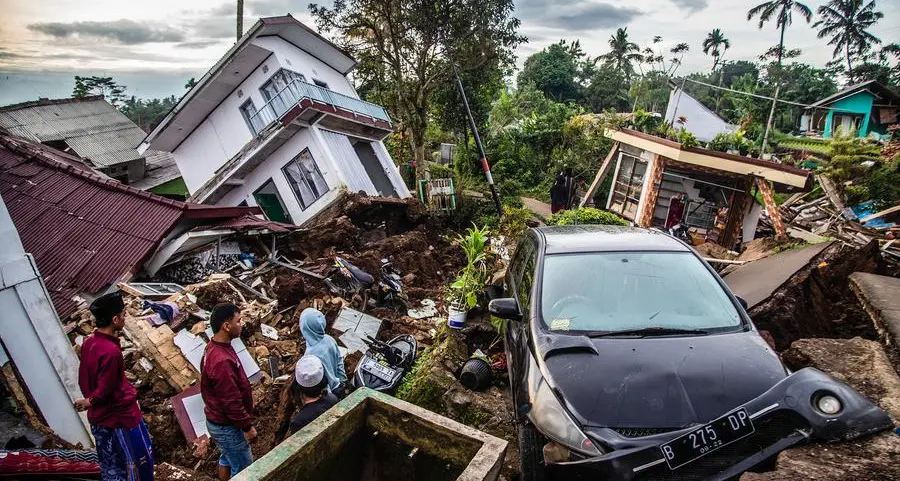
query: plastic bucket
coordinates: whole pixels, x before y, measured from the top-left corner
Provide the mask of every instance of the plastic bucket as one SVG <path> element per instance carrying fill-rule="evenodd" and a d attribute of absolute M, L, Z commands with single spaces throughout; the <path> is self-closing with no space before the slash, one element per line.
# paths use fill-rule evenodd
<path fill-rule="evenodd" d="M 458 308 L 451 304 L 448 308 L 448 325 L 450 328 L 459 329 L 465 327 L 466 320 L 467 316 L 467 311 Z"/>

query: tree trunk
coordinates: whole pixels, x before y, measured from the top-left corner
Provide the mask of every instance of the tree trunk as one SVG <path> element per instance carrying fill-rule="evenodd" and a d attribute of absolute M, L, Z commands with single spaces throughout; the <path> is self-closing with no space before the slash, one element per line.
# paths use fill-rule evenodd
<path fill-rule="evenodd" d="M 776 78 L 776 88 L 764 136 L 762 147 L 760 153 L 761 157 L 765 154 L 768 144 L 768 140 L 772 125 L 778 97 L 780 90 L 781 70 L 784 46 L 784 39 L 786 24 L 786 22 L 782 22 L 778 56 L 777 69 L 776 74 L 779 78 Z"/>
<path fill-rule="evenodd" d="M 848 79 L 851 84 L 854 80 L 853 72 L 849 49 L 849 44 L 848 42 L 845 46 L 846 57 L 848 68 Z"/>
<path fill-rule="evenodd" d="M 416 181 L 424 179 L 427 169 L 425 159 L 425 130 L 416 128 L 411 126 L 409 129 L 410 135 L 410 145 L 413 152 L 413 159 L 415 163 Z"/>

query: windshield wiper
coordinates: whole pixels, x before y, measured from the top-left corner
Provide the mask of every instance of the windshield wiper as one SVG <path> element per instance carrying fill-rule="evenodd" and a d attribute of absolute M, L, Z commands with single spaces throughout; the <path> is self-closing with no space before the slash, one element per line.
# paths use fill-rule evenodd
<path fill-rule="evenodd" d="M 600 331 L 587 333 L 585 337 L 594 338 L 606 337 L 627 336 L 637 336 L 644 337 L 674 335 L 706 335 L 709 333 L 704 330 L 698 330 L 658 327 L 648 327 L 639 329 L 616 331 Z"/>

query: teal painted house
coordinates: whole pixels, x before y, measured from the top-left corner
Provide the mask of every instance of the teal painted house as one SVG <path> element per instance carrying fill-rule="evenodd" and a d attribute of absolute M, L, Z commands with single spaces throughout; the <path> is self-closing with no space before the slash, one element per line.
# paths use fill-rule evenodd
<path fill-rule="evenodd" d="M 801 131 L 818 132 L 824 137 L 832 137 L 837 131 L 846 132 L 855 131 L 857 137 L 880 137 L 887 134 L 887 127 L 899 123 L 898 116 L 900 112 L 900 96 L 875 81 L 869 81 L 851 86 L 810 106 L 801 120 Z"/>

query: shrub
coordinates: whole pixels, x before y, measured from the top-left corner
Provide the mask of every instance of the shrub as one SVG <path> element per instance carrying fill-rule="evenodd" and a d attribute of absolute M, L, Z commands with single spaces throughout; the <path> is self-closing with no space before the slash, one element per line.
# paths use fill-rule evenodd
<path fill-rule="evenodd" d="M 629 223 L 624 219 L 613 213 L 594 208 L 586 207 L 563 211 L 553 215 L 547 222 L 548 225 L 614 225 L 625 226 Z"/>
<path fill-rule="evenodd" d="M 523 208 L 504 206 L 504 215 L 500 222 L 498 230 L 500 234 L 506 237 L 510 243 L 514 243 L 527 228 L 527 222 L 531 217 L 532 214 L 530 210 Z"/>

